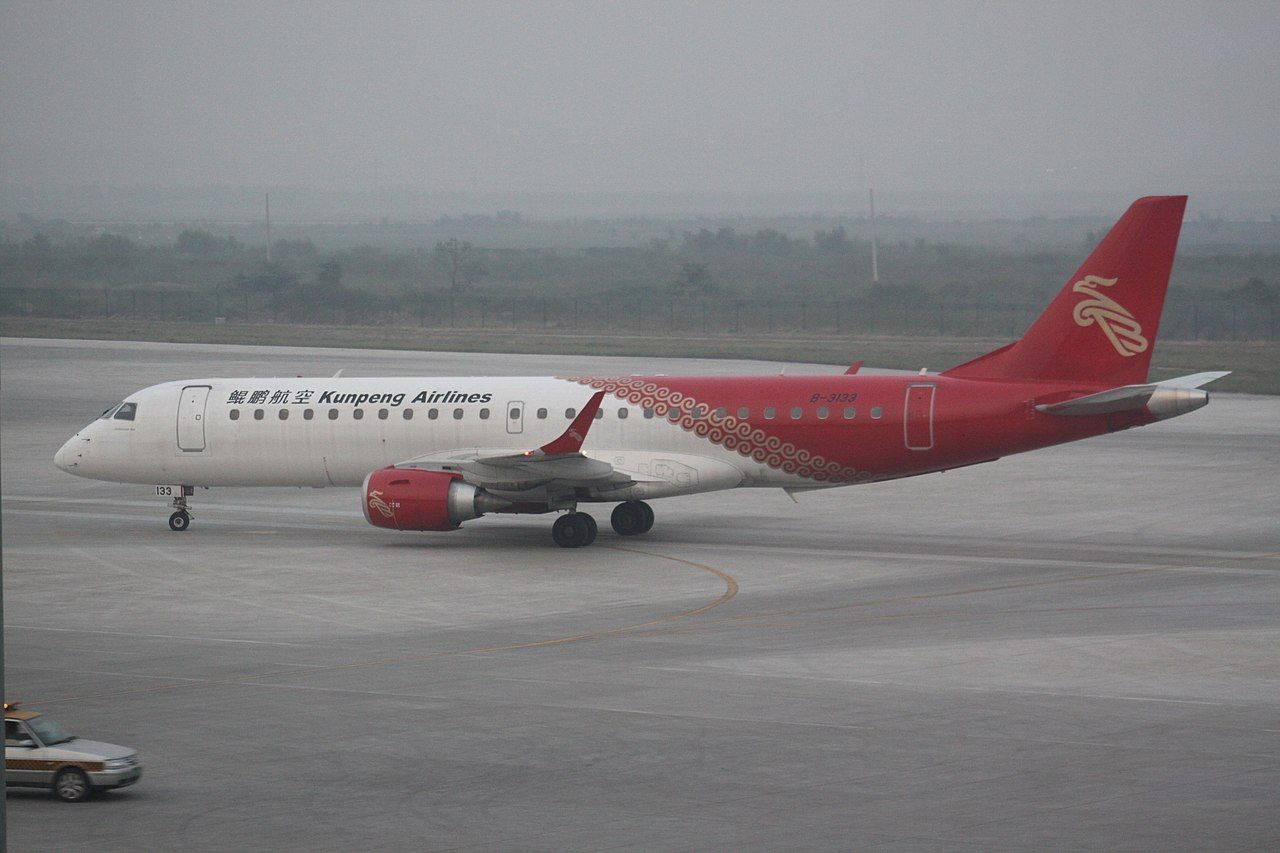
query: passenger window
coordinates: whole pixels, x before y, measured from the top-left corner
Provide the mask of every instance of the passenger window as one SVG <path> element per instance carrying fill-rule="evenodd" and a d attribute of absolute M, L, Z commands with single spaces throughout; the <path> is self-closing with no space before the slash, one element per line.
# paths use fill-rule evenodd
<path fill-rule="evenodd" d="M 738 418 L 742 419 L 746 419 L 750 417 L 750 411 L 748 407 L 740 407 L 737 412 Z"/>
<path fill-rule="evenodd" d="M 604 410 L 598 408 L 594 416 L 595 420 L 600 420 L 604 418 Z"/>
<path fill-rule="evenodd" d="M 264 416 L 264 409 L 256 409 L 254 412 L 254 420 L 263 420 Z"/>
<path fill-rule="evenodd" d="M 720 407 L 714 410 L 713 416 L 715 420 L 724 420 L 727 416 L 727 409 L 724 407 Z"/>
<path fill-rule="evenodd" d="M 667 412 L 666 416 L 669 421 L 674 422 L 680 420 L 681 412 L 678 408 L 672 407 Z"/>
<path fill-rule="evenodd" d="M 410 408 L 403 411 L 403 419 L 407 420 L 411 420 L 413 416 L 413 409 Z"/>
<path fill-rule="evenodd" d="M 871 417 L 874 419 L 880 419 L 883 414 L 883 408 L 878 406 L 871 409 Z"/>
<path fill-rule="evenodd" d="M 288 419 L 289 415 L 289 410 L 284 408 L 279 410 L 279 419 L 283 421 Z"/>
<path fill-rule="evenodd" d="M 462 420 L 465 411 L 461 408 L 455 408 L 453 411 L 453 418 L 456 420 Z"/>
<path fill-rule="evenodd" d="M 623 407 L 618 409 L 617 415 L 618 419 L 626 419 L 629 415 L 629 409 Z"/>
<path fill-rule="evenodd" d="M 509 412 L 509 420 L 515 421 L 520 419 L 521 411 L 519 408 L 512 408 Z"/>
<path fill-rule="evenodd" d="M 829 408 L 825 407 L 819 407 L 817 410 L 817 417 L 820 419 L 827 419 L 829 416 Z"/>
<path fill-rule="evenodd" d="M 548 415 L 547 409 L 543 408 L 538 408 L 536 415 L 538 419 L 546 419 Z"/>
<path fill-rule="evenodd" d="M 382 420 L 388 419 L 389 415 L 389 410 L 385 408 L 381 408 L 378 412 L 378 418 Z"/>
<path fill-rule="evenodd" d="M 328 413 L 328 418 L 331 420 L 337 420 L 339 416 L 338 410 L 331 408 Z"/>
<path fill-rule="evenodd" d="M 428 410 L 428 418 L 431 420 L 437 420 L 439 412 L 437 408 L 432 408 Z"/>
<path fill-rule="evenodd" d="M 654 410 L 651 408 L 644 408 L 643 411 L 643 417 L 646 419 L 652 419 L 654 416 Z"/>
<path fill-rule="evenodd" d="M 240 414 L 238 409 L 232 409 L 229 413 L 230 420 L 238 420 Z"/>
<path fill-rule="evenodd" d="M 303 414 L 304 420 L 312 420 L 314 417 L 314 410 L 310 408 L 304 410 Z"/>
<path fill-rule="evenodd" d="M 115 419 L 129 421 L 134 421 L 137 408 L 137 403 L 123 403 L 116 412 L 113 417 Z"/>
<path fill-rule="evenodd" d="M 846 407 L 843 411 L 843 415 L 844 419 L 849 420 L 853 420 L 856 416 L 856 407 Z"/>
<path fill-rule="evenodd" d="M 485 420 L 489 419 L 490 414 L 490 410 L 487 408 L 482 408 L 479 412 L 480 419 Z"/>
<path fill-rule="evenodd" d="M 794 420 L 798 420 L 802 417 L 803 411 L 801 407 L 793 407 L 791 411 L 791 418 Z"/>
<path fill-rule="evenodd" d="M 572 420 L 576 414 L 576 409 L 571 407 L 566 409 L 565 414 L 566 419 Z"/>
<path fill-rule="evenodd" d="M 764 411 L 764 418 L 771 420 L 775 418 L 776 414 L 776 408 L 772 407 L 767 407 Z"/>
<path fill-rule="evenodd" d="M 706 414 L 707 410 L 705 406 L 699 405 L 693 408 L 691 414 L 696 419 L 702 419 Z"/>
<path fill-rule="evenodd" d="M 364 413 L 362 409 L 357 408 L 353 412 L 353 419 L 358 420 L 363 419 Z"/>

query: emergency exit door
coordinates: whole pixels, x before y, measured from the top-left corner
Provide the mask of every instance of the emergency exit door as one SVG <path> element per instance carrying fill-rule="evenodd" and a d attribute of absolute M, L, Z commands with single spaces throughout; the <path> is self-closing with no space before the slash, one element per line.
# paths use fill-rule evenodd
<path fill-rule="evenodd" d="M 183 388 L 178 409 L 177 428 L 177 438 L 179 449 L 184 452 L 203 452 L 206 446 L 205 431 L 205 413 L 207 400 L 211 390 L 210 386 L 187 386 Z"/>
<path fill-rule="evenodd" d="M 931 384 L 913 384 L 907 388 L 904 418 L 904 435 L 906 448 L 912 450 L 930 450 L 934 445 L 933 429 L 933 415 L 935 386 Z"/>
<path fill-rule="evenodd" d="M 507 432 L 510 434 L 520 434 L 523 430 L 523 419 L 524 403 L 520 401 L 512 401 L 507 404 L 506 409 L 506 420 Z"/>

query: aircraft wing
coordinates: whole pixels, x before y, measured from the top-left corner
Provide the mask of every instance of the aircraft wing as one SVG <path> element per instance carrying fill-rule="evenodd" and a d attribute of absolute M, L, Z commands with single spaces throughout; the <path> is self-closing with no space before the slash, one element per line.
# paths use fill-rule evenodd
<path fill-rule="evenodd" d="M 580 452 L 605 393 L 600 391 L 594 394 L 565 431 L 559 437 L 535 449 L 513 454 L 486 456 L 465 452 L 438 453 L 397 463 L 395 467 L 459 473 L 466 482 L 492 490 L 517 492 L 539 487 L 565 488 L 586 487 L 602 487 L 621 488 L 635 483 L 628 475 L 618 472 L 608 463 L 587 457 Z"/>

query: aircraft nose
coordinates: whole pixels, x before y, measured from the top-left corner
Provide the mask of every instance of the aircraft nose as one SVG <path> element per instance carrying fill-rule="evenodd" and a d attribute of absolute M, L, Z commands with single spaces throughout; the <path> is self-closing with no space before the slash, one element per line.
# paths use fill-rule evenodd
<path fill-rule="evenodd" d="M 73 444 L 80 440 L 78 434 L 70 439 L 56 452 L 53 460 L 56 467 L 65 472 L 71 473 L 76 465 L 77 461 Z"/>

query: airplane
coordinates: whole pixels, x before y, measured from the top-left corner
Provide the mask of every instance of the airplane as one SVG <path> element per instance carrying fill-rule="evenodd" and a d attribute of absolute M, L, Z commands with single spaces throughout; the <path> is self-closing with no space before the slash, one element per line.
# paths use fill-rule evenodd
<path fill-rule="evenodd" d="M 97 480 L 155 485 L 158 496 L 172 498 L 171 530 L 188 530 L 195 487 L 288 486 L 305 487 L 360 486 L 363 515 L 376 527 L 402 531 L 449 531 L 489 513 L 560 513 L 551 530 L 554 543 L 569 548 L 590 545 L 598 526 L 581 504 L 614 503 L 610 525 L 621 537 L 647 533 L 653 525 L 652 499 L 746 487 L 783 488 L 790 494 L 940 472 L 1163 420 L 1207 405 L 1206 384 L 1227 374 L 1213 371 L 1152 383 L 1147 376 L 1187 197 L 1139 198 L 1125 213 L 1020 339 L 948 370 L 867 374 L 856 363 L 842 375 L 397 378 L 215 378 L 172 381 L 139 390 L 74 435 L 53 459 L 62 471 Z"/>

